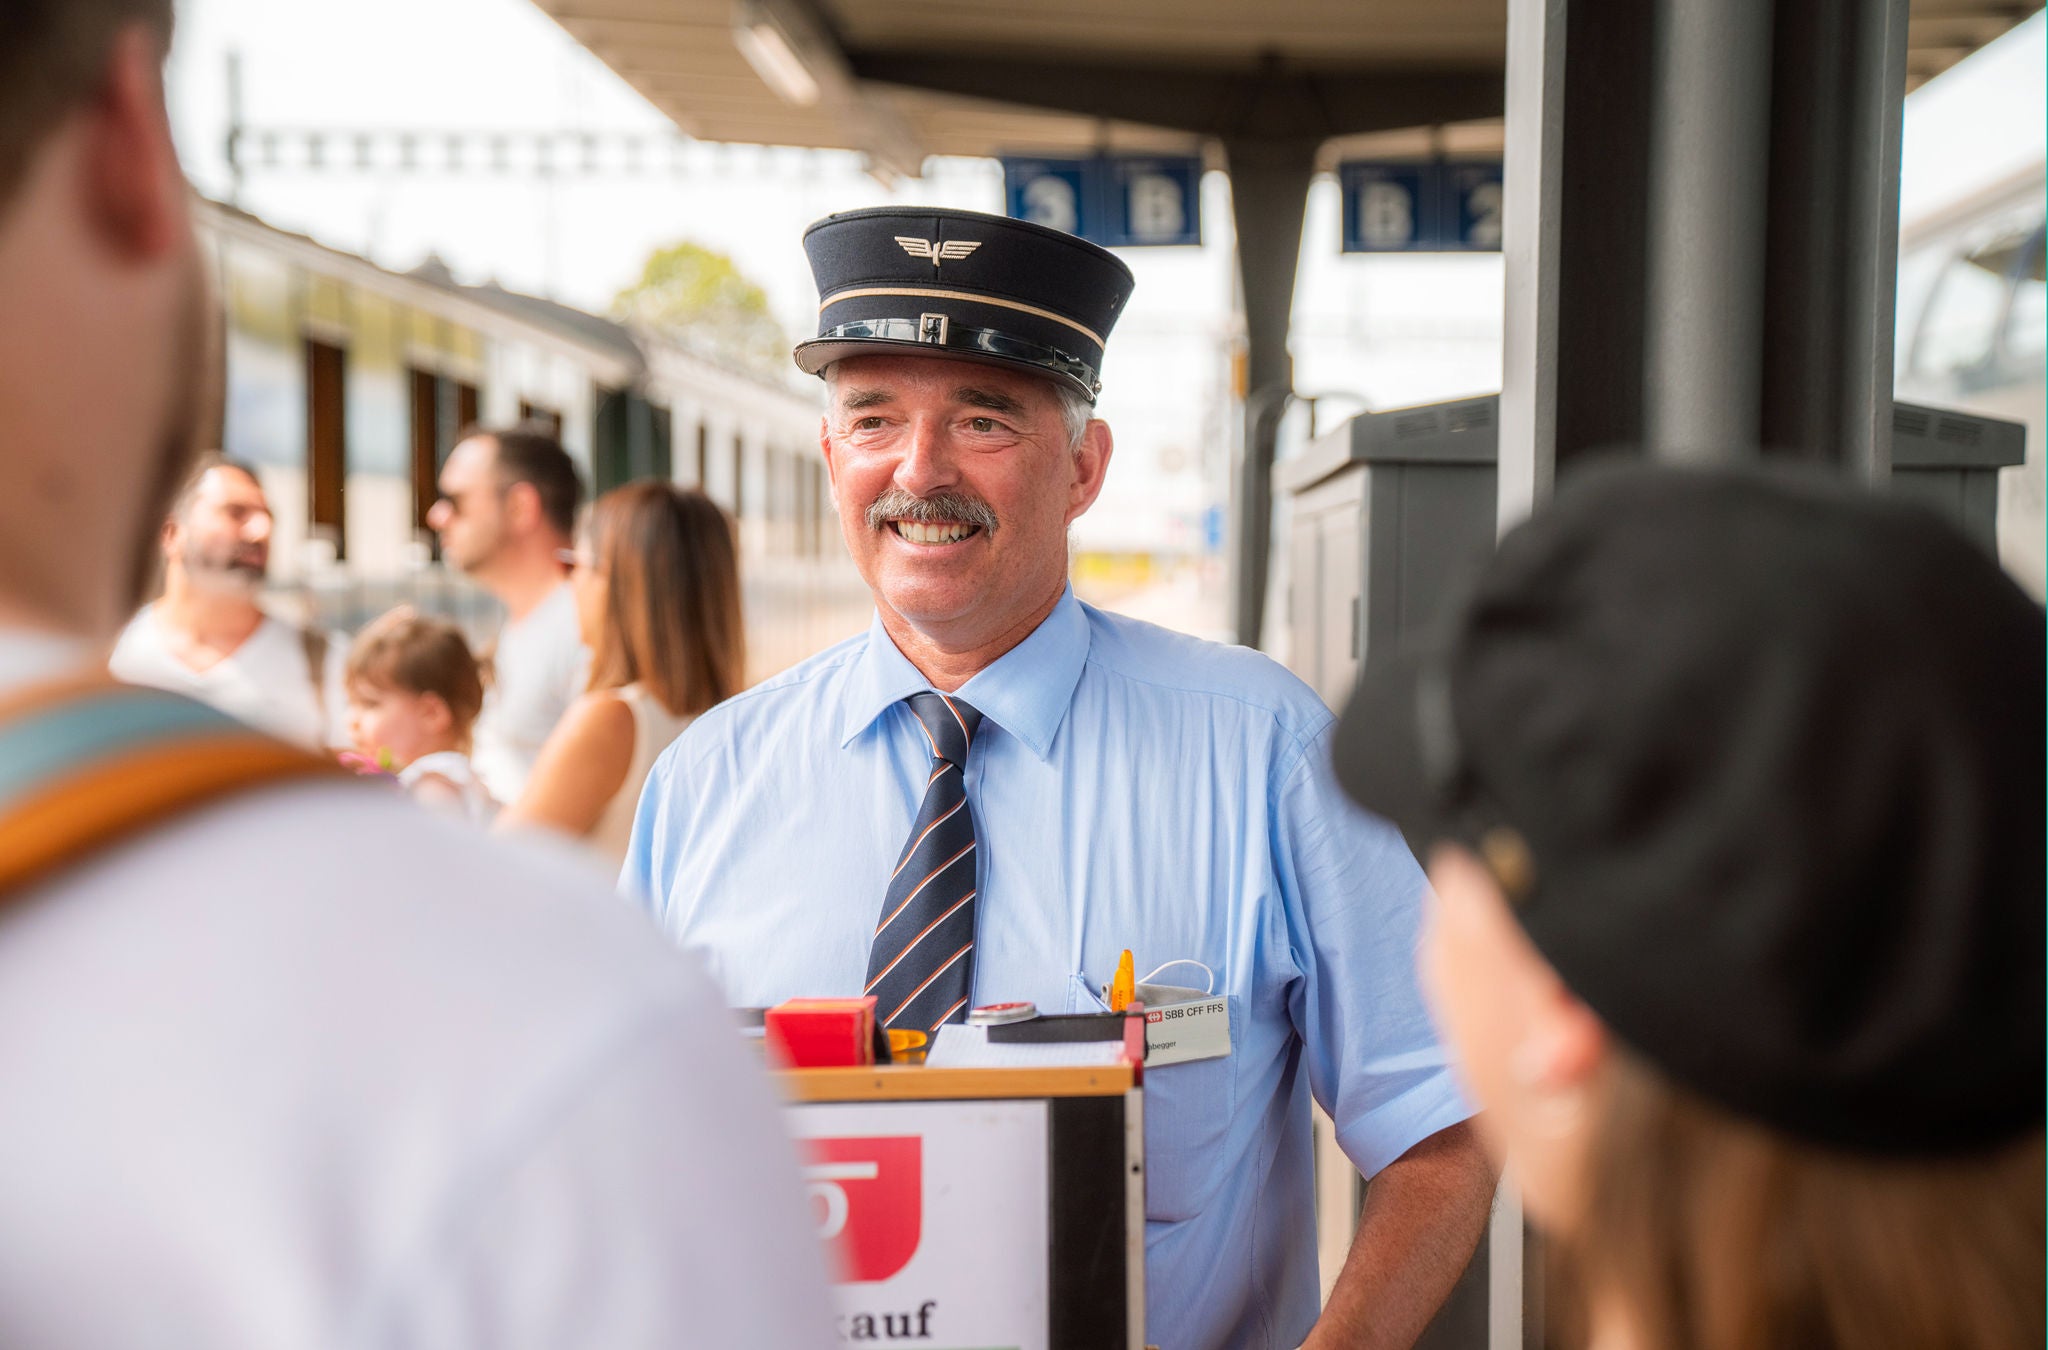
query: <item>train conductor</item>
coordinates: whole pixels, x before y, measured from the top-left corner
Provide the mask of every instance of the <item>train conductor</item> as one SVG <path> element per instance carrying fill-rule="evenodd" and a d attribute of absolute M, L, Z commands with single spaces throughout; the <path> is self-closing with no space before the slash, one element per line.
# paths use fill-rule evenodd
<path fill-rule="evenodd" d="M 704 713 L 659 761 L 643 795 L 622 880 L 678 941 L 704 956 L 736 1006 L 869 992 L 891 1025 L 929 1031 L 985 1001 L 1032 1000 L 1044 1011 L 1091 1009 L 1125 947 L 1140 965 L 1200 961 L 1229 1002 L 1229 1053 L 1147 1073 L 1147 1340 L 1172 1350 L 1410 1345 L 1476 1248 L 1493 1187 L 1412 975 L 1423 878 L 1395 829 L 1349 805 L 1329 771 L 1330 713 L 1304 684 L 1259 653 L 1188 638 L 1083 605 L 1067 585 L 1069 526 L 1097 499 L 1112 455 L 1110 428 L 1093 415 L 1106 337 L 1133 288 L 1129 270 L 1107 250 L 1029 223 L 956 210 L 887 207 L 836 214 L 811 226 L 803 240 L 821 294 L 820 331 L 794 354 L 830 391 L 820 438 L 845 539 L 877 606 L 869 630 Z M 1310 1096 L 1333 1116 L 1340 1145 L 1372 1183 L 1353 1248 L 1319 1321 Z"/>

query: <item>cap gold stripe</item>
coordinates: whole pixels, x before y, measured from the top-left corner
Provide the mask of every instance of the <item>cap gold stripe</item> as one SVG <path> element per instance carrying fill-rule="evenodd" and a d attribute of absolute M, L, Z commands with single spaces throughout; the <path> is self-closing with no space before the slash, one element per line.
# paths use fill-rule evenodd
<path fill-rule="evenodd" d="M 1098 347 L 1106 346 L 1105 339 L 1090 329 L 1064 316 L 1036 306 L 972 292 L 927 288 L 865 287 L 837 292 L 820 303 L 820 313 L 834 304 L 847 300 L 870 297 L 900 297 L 948 299 L 1008 309 L 1029 314 L 1061 324 L 1086 337 Z"/>

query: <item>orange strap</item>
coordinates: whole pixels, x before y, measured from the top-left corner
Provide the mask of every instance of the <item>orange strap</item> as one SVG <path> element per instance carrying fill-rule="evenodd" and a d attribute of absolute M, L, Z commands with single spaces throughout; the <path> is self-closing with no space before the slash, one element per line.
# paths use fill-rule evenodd
<path fill-rule="evenodd" d="M 335 763 L 269 737 L 189 699 L 156 690 L 125 687 L 94 676 L 36 687 L 0 702 L 0 907 L 59 869 L 199 807 L 265 784 L 347 774 Z"/>

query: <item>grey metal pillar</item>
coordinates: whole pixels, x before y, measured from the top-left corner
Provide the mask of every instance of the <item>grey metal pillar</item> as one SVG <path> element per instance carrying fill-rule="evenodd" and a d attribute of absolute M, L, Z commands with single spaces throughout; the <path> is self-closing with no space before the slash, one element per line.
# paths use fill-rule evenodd
<path fill-rule="evenodd" d="M 1505 529 L 1547 500 L 1554 478 L 1613 446 L 1640 446 L 1644 436 L 1644 364 L 1654 5 L 1636 0 L 1509 0 L 1505 183 L 1505 313 L 1500 458 L 1500 524 Z"/>
<path fill-rule="evenodd" d="M 1238 642 L 1258 647 L 1262 633 L 1272 512 L 1271 477 L 1280 420 L 1293 389 L 1292 362 L 1287 343 L 1303 220 L 1319 139 L 1226 138 L 1224 144 L 1230 173 L 1237 253 L 1246 323 L 1246 395 L 1244 445 L 1236 501 L 1236 539 L 1232 618 Z"/>
<path fill-rule="evenodd" d="M 1649 171 L 1645 409 L 1645 448 L 1655 458 L 1709 462 L 1754 457 L 1761 397 L 1762 308 L 1771 107 L 1772 0 L 1681 0 L 1662 5 L 1653 33 L 1655 99 Z"/>
<path fill-rule="evenodd" d="M 1889 475 L 1899 142 L 1909 0 L 1510 0 L 1501 520 L 1508 525 L 1541 501 L 1553 477 L 1604 451 L 1725 460 L 1762 454 L 1814 459 L 1875 482 Z"/>
<path fill-rule="evenodd" d="M 1769 453 L 1823 460 L 1875 484 L 1887 481 L 1890 473 L 1901 128 L 1907 52 L 1908 0 L 1778 0 L 1773 41 L 1769 213 L 1764 278 L 1761 443 Z"/>

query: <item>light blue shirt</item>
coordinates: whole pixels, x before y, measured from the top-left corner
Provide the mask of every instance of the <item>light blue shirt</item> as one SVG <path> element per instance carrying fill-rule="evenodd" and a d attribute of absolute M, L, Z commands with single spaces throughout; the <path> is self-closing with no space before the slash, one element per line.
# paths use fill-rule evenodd
<path fill-rule="evenodd" d="M 1418 1142 L 1468 1116 L 1419 1000 L 1413 969 L 1423 877 L 1396 831 L 1343 799 L 1328 768 L 1331 714 L 1303 683 L 1258 652 L 1207 643 L 1091 608 L 1067 593 L 1037 631 L 957 691 L 984 716 L 965 778 L 979 839 L 974 1002 L 1031 999 L 1043 1012 L 1087 1009 L 1128 946 L 1141 974 L 1163 962 L 1189 957 L 1210 965 L 1229 1004 L 1233 1054 L 1146 1073 L 1148 1341 L 1174 1350 L 1297 1346 L 1319 1311 L 1309 1094 L 1333 1116 L 1343 1149 L 1368 1177 Z M 700 953 L 737 1007 L 861 992 L 882 895 L 925 788 L 931 753 L 903 699 L 930 686 L 875 621 L 867 632 L 705 712 L 658 761 L 645 786 L 621 883 L 684 945 Z M 1182 966 L 1161 978 L 1201 984 Z"/>

